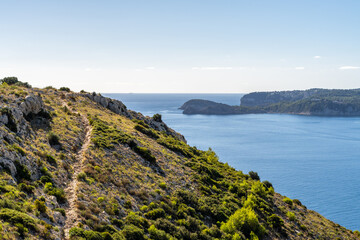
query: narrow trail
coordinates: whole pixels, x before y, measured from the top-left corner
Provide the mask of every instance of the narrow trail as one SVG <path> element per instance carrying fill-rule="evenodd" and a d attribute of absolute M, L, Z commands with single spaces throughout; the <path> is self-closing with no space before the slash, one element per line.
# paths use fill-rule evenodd
<path fill-rule="evenodd" d="M 66 194 L 68 203 L 64 208 L 66 213 L 66 218 L 64 227 L 65 239 L 69 239 L 69 230 L 76 225 L 78 219 L 78 215 L 76 211 L 77 191 L 79 181 L 78 180 L 78 174 L 81 172 L 85 158 L 85 154 L 89 147 L 91 142 L 91 138 L 92 128 L 88 120 L 85 116 L 81 115 L 82 119 L 85 129 L 85 136 L 81 147 L 78 151 L 76 155 L 76 162 L 72 165 L 74 172 L 70 181 L 65 189 Z M 66 103 L 63 103 L 63 106 L 67 106 L 69 108 Z M 72 111 L 72 113 L 78 114 L 78 112 Z"/>

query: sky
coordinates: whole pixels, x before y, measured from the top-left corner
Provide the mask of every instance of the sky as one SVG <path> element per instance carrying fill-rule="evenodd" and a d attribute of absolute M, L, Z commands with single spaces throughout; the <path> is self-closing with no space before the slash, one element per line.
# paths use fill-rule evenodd
<path fill-rule="evenodd" d="M 0 77 L 13 76 L 36 87 L 52 86 L 57 87 L 67 86 L 76 91 L 81 90 L 112 93 L 243 93 L 255 91 L 264 91 L 318 88 L 360 88 L 360 1 L 356 0 L 283 0 L 141 0 L 116 1 L 84 0 L 22 0 L 0 0 Z"/>

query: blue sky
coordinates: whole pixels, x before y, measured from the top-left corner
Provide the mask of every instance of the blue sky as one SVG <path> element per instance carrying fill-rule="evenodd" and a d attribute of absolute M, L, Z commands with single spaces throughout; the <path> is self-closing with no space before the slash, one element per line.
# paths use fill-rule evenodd
<path fill-rule="evenodd" d="M 100 1 L 82 0 L 32 1 L 2 0 L 1 4 L 0 25 L 0 77 L 16 75 L 20 80 L 29 82 L 35 86 L 42 87 L 50 85 L 57 87 L 66 86 L 78 91 L 82 89 L 101 92 L 219 92 L 223 93 L 314 88 L 358 88 L 360 81 L 360 1 L 305 0 L 301 1 L 212 0 L 180 1 L 162 0 Z"/>

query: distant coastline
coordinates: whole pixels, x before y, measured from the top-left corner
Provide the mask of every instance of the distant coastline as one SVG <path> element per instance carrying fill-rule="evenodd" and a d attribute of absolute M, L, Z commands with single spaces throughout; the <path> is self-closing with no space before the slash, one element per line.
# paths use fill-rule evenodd
<path fill-rule="evenodd" d="M 220 115 L 247 114 L 270 113 L 278 113 L 302 115 L 327 116 L 341 116 L 345 117 L 360 116 L 360 89 L 352 89 L 348 90 L 336 89 L 311 89 L 307 90 L 284 91 L 264 92 L 255 92 L 244 95 L 241 99 L 241 105 L 234 106 L 201 99 L 193 99 L 186 102 L 180 107 L 184 114 Z"/>

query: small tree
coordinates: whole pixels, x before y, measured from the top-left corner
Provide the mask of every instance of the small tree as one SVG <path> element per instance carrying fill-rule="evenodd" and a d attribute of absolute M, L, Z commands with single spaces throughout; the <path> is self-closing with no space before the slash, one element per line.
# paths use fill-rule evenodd
<path fill-rule="evenodd" d="M 161 122 L 162 120 L 162 115 L 158 114 L 154 114 L 152 118 L 153 118 L 153 120 L 157 122 Z"/>
<path fill-rule="evenodd" d="M 260 178 L 257 172 L 251 171 L 249 173 L 250 178 L 254 180 L 260 180 Z"/>
<path fill-rule="evenodd" d="M 9 85 L 11 85 L 15 84 L 19 82 L 17 77 L 6 77 L 2 79 L 1 82 L 1 83 L 5 83 Z"/>

